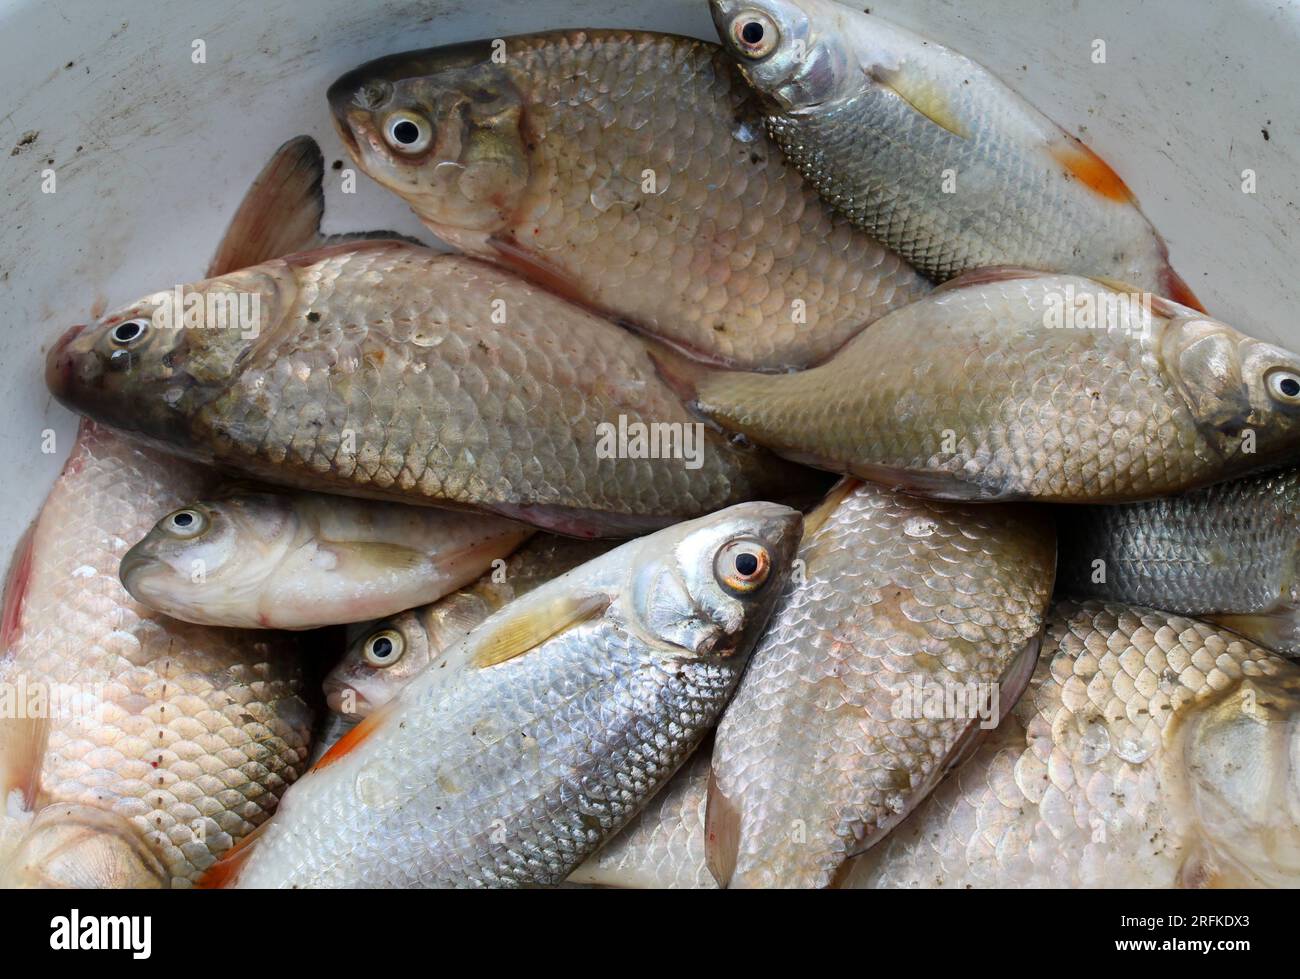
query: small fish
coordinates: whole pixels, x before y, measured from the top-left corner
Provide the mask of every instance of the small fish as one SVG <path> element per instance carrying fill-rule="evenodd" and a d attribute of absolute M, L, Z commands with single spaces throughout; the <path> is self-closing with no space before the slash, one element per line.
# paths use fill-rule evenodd
<path fill-rule="evenodd" d="M 84 422 L 70 456 L 11 569 L 0 630 L 0 802 L 0 887 L 187 887 L 223 853 L 267 819 L 285 790 L 307 768 L 312 720 L 296 643 L 273 633 L 209 629 L 171 620 L 137 603 L 123 590 L 116 573 L 128 540 L 145 531 L 160 513 L 213 488 L 217 475 L 149 449 L 136 448 L 100 426 Z"/>
<path fill-rule="evenodd" d="M 705 840 L 706 805 L 710 771 L 711 743 L 705 742 L 689 761 L 627 826 L 569 876 L 567 883 L 602 887 L 665 889 L 716 889 L 717 885 L 706 865 Z"/>
<path fill-rule="evenodd" d="M 869 484 L 846 479 L 809 518 L 798 558 L 801 573 L 789 581 L 734 699 L 717 729 L 708 802 L 707 860 L 718 882 L 728 887 L 827 887 L 844 862 L 890 832 L 1018 699 L 1033 669 L 1055 573 L 1055 534 L 1046 514 L 1025 506 L 934 503 L 899 495 Z"/>
<path fill-rule="evenodd" d="M 969 58 L 879 18 L 830 0 L 709 0 L 720 38 L 762 100 L 767 130 L 789 160 L 837 210 L 927 274 L 941 281 L 978 267 L 1013 266 L 1116 278 L 1199 309 L 1201 304 L 1169 264 L 1166 244 L 1147 220 L 1124 182 L 1104 161 Z"/>
<path fill-rule="evenodd" d="M 405 199 L 433 233 L 466 253 L 507 265 L 549 289 L 689 351 L 694 357 L 751 369 L 785 369 L 818 363 L 878 316 L 929 291 L 930 284 L 904 261 L 825 206 L 766 136 L 756 100 L 719 47 L 695 39 L 632 30 L 554 31 L 397 54 L 361 66 L 339 79 L 328 91 L 337 129 L 359 168 Z"/>
<path fill-rule="evenodd" d="M 433 601 L 478 578 L 497 559 L 506 557 L 532 533 L 531 528 L 496 517 L 311 493 L 246 492 L 218 499 L 190 502 L 166 516 L 123 557 L 120 574 L 123 585 L 140 603 L 184 621 L 221 626 L 299 630 L 372 619 Z"/>
<path fill-rule="evenodd" d="M 1213 625 L 1137 606 L 1068 600 L 1053 607 L 1041 659 L 1028 690 L 998 730 L 903 824 L 856 862 L 844 879 L 847 887 L 1031 888 L 1300 887 L 1300 666 Z"/>
<path fill-rule="evenodd" d="M 368 624 L 349 645 L 345 655 L 326 677 L 323 686 L 329 708 L 358 721 L 386 703 L 427 666 L 501 607 L 548 581 L 604 553 L 614 545 L 608 542 L 589 542 L 541 534 L 476 582 L 422 608 L 413 608 L 389 620 Z"/>
<path fill-rule="evenodd" d="M 1296 458 L 1300 448 L 1300 357 L 1174 303 L 1090 279 L 1011 270 L 972 272 L 871 326 L 821 367 L 780 376 L 712 371 L 679 379 L 696 390 L 697 406 L 716 421 L 789 458 L 856 475 L 920 496 L 944 499 L 993 500 L 1031 499 L 1065 503 L 1134 501 L 1175 493 Z"/>
<path fill-rule="evenodd" d="M 1215 621 L 1274 651 L 1300 656 L 1300 470 L 1291 468 L 1207 487 L 1179 497 L 1121 506 L 1086 508 L 1060 520 L 1061 546 L 1060 577 L 1066 593 L 1140 604 Z"/>
<path fill-rule="evenodd" d="M 790 571 L 803 521 L 798 511 L 768 503 L 748 503 L 680 524 L 623 545 L 533 590 L 495 613 L 336 744 L 282 806 L 279 819 L 205 878 L 205 883 L 251 887 L 436 886 L 515 886 L 558 883 L 628 822 L 688 757 L 721 713 Z"/>

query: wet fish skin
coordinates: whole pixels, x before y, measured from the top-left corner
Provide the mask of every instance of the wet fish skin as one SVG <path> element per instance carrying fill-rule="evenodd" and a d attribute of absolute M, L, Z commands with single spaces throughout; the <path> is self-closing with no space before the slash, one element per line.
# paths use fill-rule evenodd
<path fill-rule="evenodd" d="M 337 128 L 359 168 L 404 198 L 433 232 L 464 252 L 508 264 L 544 285 L 707 359 L 754 369 L 781 369 L 817 363 L 879 315 L 928 291 L 929 284 L 904 262 L 826 207 L 766 137 L 755 99 L 717 46 L 689 38 L 635 31 L 555 31 L 393 55 L 359 67 L 339 79 L 328 92 Z M 401 149 L 393 127 L 405 124 L 419 134 L 410 149 Z"/>
<path fill-rule="evenodd" d="M 567 883 L 620 888 L 691 889 L 716 889 L 717 885 L 707 867 L 705 852 L 705 817 L 712 745 L 707 742 L 627 826 L 569 876 Z"/>
<path fill-rule="evenodd" d="M 1300 582 L 1300 470 L 1290 468 L 1205 487 L 1182 496 L 1122 506 L 1086 508 L 1061 521 L 1061 584 L 1069 594 L 1144 605 L 1217 621 L 1274 651 L 1300 656 Z"/>
<path fill-rule="evenodd" d="M 1029 689 L 1007 721 L 909 820 L 856 862 L 845 884 L 863 887 L 1296 887 L 1300 879 L 1300 774 L 1297 770 L 1296 723 L 1300 713 L 1300 670 L 1296 665 L 1212 624 L 1136 606 L 1090 601 L 1057 603 L 1052 612 L 1043 654 Z"/>
<path fill-rule="evenodd" d="M 155 326 L 154 314 L 175 304 L 171 293 L 156 293 L 65 335 L 47 355 L 47 384 L 64 404 L 120 429 L 277 485 L 404 502 L 479 509 L 573 536 L 627 537 L 745 499 L 782 498 L 812 477 L 702 425 L 661 377 L 646 342 L 498 269 L 464 257 L 443 255 L 400 242 L 373 242 L 330 247 L 270 262 L 185 287 L 186 296 L 259 298 L 257 330 Z M 670 425 L 669 433 L 694 437 L 696 460 L 602 456 L 602 425 L 622 424 Z M 124 345 L 113 336 L 124 322 L 142 329 Z"/>
<path fill-rule="evenodd" d="M 496 517 L 314 493 L 246 492 L 215 499 L 191 502 L 163 518 L 123 558 L 119 577 L 132 596 L 150 607 L 186 621 L 217 626 L 301 630 L 370 619 L 431 602 L 472 581 L 529 537 L 532 528 Z"/>
<path fill-rule="evenodd" d="M 876 842 L 924 798 L 968 743 L 1016 701 L 1032 668 L 1054 579 L 1055 537 L 1049 518 L 1030 507 L 926 502 L 847 479 L 810 518 L 799 556 L 803 577 L 791 579 L 716 734 L 708 808 L 708 862 L 719 882 L 729 887 L 825 887 L 832 883 L 845 860 Z M 951 690 L 969 691 L 967 710 L 937 715 L 927 707 L 936 689 L 945 698 Z"/>
<path fill-rule="evenodd" d="M 710 0 L 722 42 L 761 97 L 768 132 L 790 161 L 831 205 L 925 273 L 941 281 L 976 268 L 1014 266 L 1115 278 L 1200 309 L 1190 289 L 1169 265 L 1167 247 L 1120 178 L 1101 159 L 971 59 L 873 15 L 826 0 Z M 745 41 L 740 32 L 757 26 L 766 34 L 756 46 Z"/>
<path fill-rule="evenodd" d="M 150 450 L 138 449 L 100 426 L 84 422 L 71 454 L 38 518 L 27 547 L 19 550 L 7 590 L 0 677 L 7 689 L 55 691 L 66 708 L 38 721 L 10 709 L 0 721 L 0 797 L 8 797 L 9 813 L 1 813 L 0 883 L 6 886 L 116 887 L 185 886 L 269 816 L 284 791 L 306 767 L 312 719 L 295 642 L 276 634 L 202 628 L 168 619 L 138 604 L 120 587 L 117 563 L 129 540 L 148 529 L 159 513 L 212 488 L 216 475 Z"/>
<path fill-rule="evenodd" d="M 386 703 L 429 664 L 503 606 L 539 586 L 612 548 L 612 542 L 583 541 L 543 535 L 534 538 L 496 568 L 482 576 L 479 580 L 435 602 L 406 611 L 387 620 L 374 622 L 359 631 L 341 660 L 324 679 L 324 692 L 330 709 L 358 721 Z M 375 645 L 387 639 L 387 645 Z"/>
<path fill-rule="evenodd" d="M 420 674 L 392 702 L 356 727 L 289 796 L 260 838 L 206 880 L 241 886 L 514 886 L 558 883 L 633 816 L 697 746 L 725 704 L 790 569 L 801 528 L 799 512 L 768 503 L 749 502 L 623 545 L 512 602 Z"/>
<path fill-rule="evenodd" d="M 1071 303 L 1102 309 L 1124 293 L 1090 279 L 997 269 L 954 280 L 923 300 L 883 318 L 822 366 L 785 376 L 715 372 L 696 382 L 697 406 L 711 418 L 790 458 L 857 475 L 928 498 L 994 500 L 1031 499 L 1064 503 L 1134 501 L 1182 491 L 1295 458 L 1300 439 L 1300 358 L 1176 304 L 1153 299 L 1149 319 L 1136 301 L 1115 306 L 1110 329 L 1069 328 Z"/>

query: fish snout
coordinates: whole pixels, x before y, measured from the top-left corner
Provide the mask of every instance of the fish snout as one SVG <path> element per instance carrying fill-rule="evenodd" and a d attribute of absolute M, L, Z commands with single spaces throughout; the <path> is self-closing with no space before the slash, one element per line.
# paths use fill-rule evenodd
<path fill-rule="evenodd" d="M 69 350 L 70 345 L 87 329 L 85 323 L 72 327 L 63 333 L 47 354 L 46 367 L 46 381 L 48 389 L 57 397 L 61 398 L 69 391 L 75 367 L 76 359 Z"/>

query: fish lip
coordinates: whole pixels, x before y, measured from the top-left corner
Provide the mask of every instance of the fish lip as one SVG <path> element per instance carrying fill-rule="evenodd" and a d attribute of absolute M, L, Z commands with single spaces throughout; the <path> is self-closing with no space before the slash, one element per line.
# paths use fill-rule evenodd
<path fill-rule="evenodd" d="M 139 552 L 136 547 L 132 547 L 119 561 L 118 576 L 125 590 L 138 601 L 148 604 L 142 596 L 140 575 L 152 569 L 163 567 L 163 562 L 147 554 Z"/>
<path fill-rule="evenodd" d="M 371 705 L 365 696 L 353 686 L 337 681 L 324 683 L 323 688 L 327 707 L 335 713 L 348 720 L 360 720 L 369 714 L 371 710 Z M 349 691 L 355 696 L 355 710 L 349 713 L 342 709 L 342 699 L 344 694 Z"/>
<path fill-rule="evenodd" d="M 64 332 L 51 348 L 46 359 L 45 379 L 47 387 L 54 396 L 62 400 L 70 389 L 75 360 L 67 353 L 68 347 L 88 328 L 84 323 L 73 326 Z"/>

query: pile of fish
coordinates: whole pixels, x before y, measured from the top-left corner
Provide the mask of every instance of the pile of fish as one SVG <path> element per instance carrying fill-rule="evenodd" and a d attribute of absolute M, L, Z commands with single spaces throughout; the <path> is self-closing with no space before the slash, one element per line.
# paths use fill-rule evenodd
<path fill-rule="evenodd" d="M 70 459 L 10 567 L 0 637 L 0 886 L 735 887 L 1298 886 L 1300 877 L 1300 357 L 1212 318 L 1169 264 L 1167 247 L 1111 167 L 972 60 L 873 16 L 828 0 L 709 0 L 721 43 L 630 30 L 561 31 L 391 55 L 348 71 L 326 93 L 337 131 L 356 166 L 405 200 L 450 253 L 384 231 L 322 236 L 324 157 L 310 138 L 289 139 L 255 180 L 201 282 L 162 289 L 63 334 L 46 356 L 48 389 L 84 419 Z"/>

